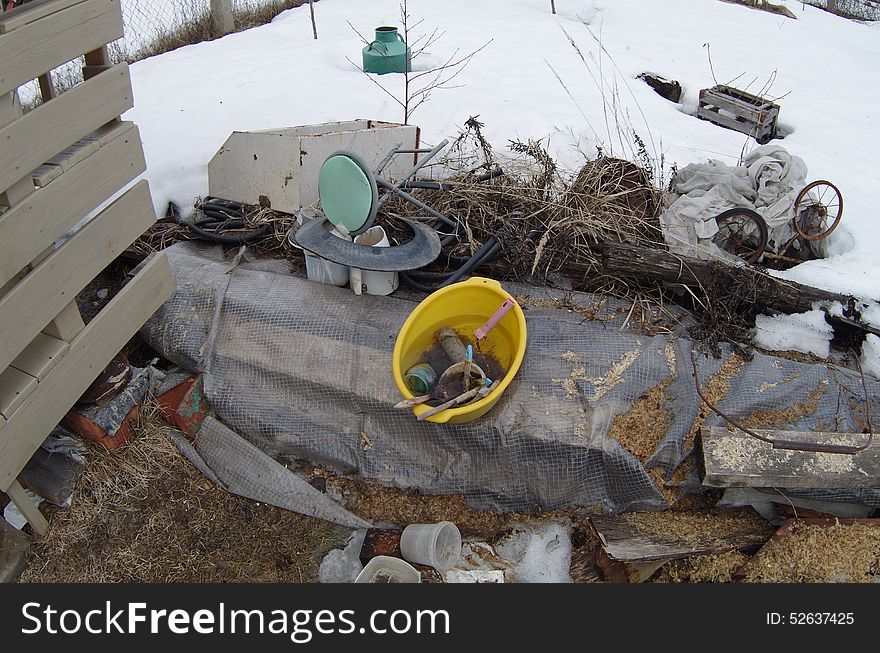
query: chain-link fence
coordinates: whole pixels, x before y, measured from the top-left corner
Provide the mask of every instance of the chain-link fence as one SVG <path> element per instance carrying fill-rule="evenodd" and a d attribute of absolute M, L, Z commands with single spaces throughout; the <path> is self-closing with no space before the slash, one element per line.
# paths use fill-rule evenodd
<path fill-rule="evenodd" d="M 850 18 L 875 21 L 880 19 L 880 2 L 876 2 L 872 0 L 806 0 L 806 3 L 836 14 Z"/>
<path fill-rule="evenodd" d="M 309 0 L 121 0 L 125 37 L 109 44 L 108 48 L 112 62 L 133 61 L 164 52 L 186 45 L 216 38 L 226 32 L 248 28 L 269 22 L 282 11 L 307 3 Z M 82 81 L 83 58 L 78 58 L 51 71 L 52 82 L 56 93 L 61 92 Z M 26 112 L 42 102 L 38 83 L 34 81 L 19 88 L 19 95 Z M 225 14 L 225 20 L 215 20 L 212 9 Z"/>
<path fill-rule="evenodd" d="M 220 36 L 226 31 L 250 27 L 267 22 L 282 11 L 304 4 L 309 0 L 122 0 L 125 34 L 121 49 L 129 60 L 163 52 L 188 43 L 194 43 Z"/>

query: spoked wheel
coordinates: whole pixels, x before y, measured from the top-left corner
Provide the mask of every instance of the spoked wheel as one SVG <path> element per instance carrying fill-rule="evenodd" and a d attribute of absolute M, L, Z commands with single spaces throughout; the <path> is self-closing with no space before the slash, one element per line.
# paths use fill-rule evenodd
<path fill-rule="evenodd" d="M 799 194 L 795 202 L 793 226 L 799 235 L 808 241 L 816 241 L 826 238 L 837 226 L 841 220 L 843 208 L 843 200 L 839 189 L 830 182 L 823 180 L 817 180 L 807 185 Z"/>
<path fill-rule="evenodd" d="M 743 208 L 728 209 L 715 217 L 719 229 L 712 241 L 721 249 L 737 256 L 749 263 L 755 263 L 760 257 L 764 251 L 768 241 L 768 228 L 762 217 L 754 210 Z"/>

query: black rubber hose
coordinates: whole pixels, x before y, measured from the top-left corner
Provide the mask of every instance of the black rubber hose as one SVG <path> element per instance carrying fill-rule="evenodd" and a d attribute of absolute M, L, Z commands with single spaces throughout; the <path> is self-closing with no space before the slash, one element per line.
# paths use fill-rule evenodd
<path fill-rule="evenodd" d="M 178 224 L 185 227 L 200 237 L 206 240 L 217 243 L 226 244 L 242 244 L 251 242 L 265 236 L 269 231 L 270 225 L 264 225 L 251 232 L 240 234 L 219 234 L 214 231 L 204 229 L 191 222 L 178 219 Z"/>
<path fill-rule="evenodd" d="M 432 292 L 456 282 L 481 264 L 490 260 L 501 251 L 501 243 L 493 236 L 466 262 L 456 270 L 448 274 L 413 271 L 400 273 L 400 277 L 408 285 L 417 290 L 425 292 Z M 441 281 L 434 285 L 429 285 L 419 282 L 416 277 L 436 279 Z"/>

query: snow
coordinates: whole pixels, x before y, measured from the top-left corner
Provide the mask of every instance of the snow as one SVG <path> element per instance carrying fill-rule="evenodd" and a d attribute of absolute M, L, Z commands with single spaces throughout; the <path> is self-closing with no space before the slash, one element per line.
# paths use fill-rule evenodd
<path fill-rule="evenodd" d="M 520 583 L 550 583 L 571 582 L 570 570 L 572 546 L 568 526 L 557 523 L 550 523 L 518 527 L 509 535 L 496 544 L 495 550 L 499 556 L 513 564 L 507 573 Z"/>
<path fill-rule="evenodd" d="M 830 342 L 833 336 L 833 328 L 826 322 L 824 312 L 818 308 L 801 314 L 769 316 L 761 315 L 756 316 L 756 325 L 752 340 L 755 345 L 770 351 L 794 351 L 814 355 L 820 358 L 828 358 L 830 351 Z"/>
<path fill-rule="evenodd" d="M 436 90 L 411 118 L 428 144 L 455 137 L 468 116 L 478 116 L 494 149 L 502 152 L 510 139 L 543 139 L 563 166 L 574 170 L 601 145 L 606 153 L 633 159 L 637 148 L 620 132 L 636 131 L 668 179 L 670 167 L 716 159 L 732 165 L 757 146 L 754 140 L 687 115 L 695 110 L 699 89 L 730 81 L 742 89 L 779 99 L 782 146 L 808 163 L 808 180 L 829 179 L 843 191 L 844 219 L 829 239 L 829 258 L 804 263 L 778 276 L 867 299 L 880 299 L 880 259 L 874 251 L 880 232 L 875 196 L 880 180 L 875 163 L 880 90 L 875 69 L 880 56 L 879 26 L 846 20 L 793 0 L 777 0 L 796 13 L 797 20 L 715 0 L 560 0 L 553 16 L 546 0 L 448 0 L 442 3 L 409 0 L 409 12 L 422 22 L 416 34 L 439 29 L 445 35 L 414 63 L 419 70 L 488 44 L 455 79 L 453 88 Z M 370 79 L 346 59 L 359 64 L 362 44 L 352 27 L 368 37 L 378 25 L 399 23 L 399 0 L 322 0 L 315 8 L 320 39 L 313 41 L 307 5 L 282 13 L 271 24 L 141 61 L 131 66 L 136 105 L 125 117 L 139 123 L 156 210 L 162 215 L 169 199 L 184 207 L 207 192 L 207 162 L 233 130 L 251 130 L 363 118 L 402 121 L 402 108 L 373 82 L 378 80 L 394 97 L 401 97 L 404 79 L 399 74 Z M 681 105 L 668 102 L 635 77 L 647 69 L 681 82 L 684 92 Z"/>
<path fill-rule="evenodd" d="M 366 534 L 366 529 L 361 529 L 354 532 L 343 549 L 333 549 L 323 558 L 318 571 L 318 583 L 353 583 L 358 575 L 363 569 L 363 564 L 359 561 L 360 553 Z"/>
<path fill-rule="evenodd" d="M 872 376 L 876 379 L 880 380 L 880 337 L 874 334 L 868 334 L 862 346 L 862 355 L 860 360 L 862 368 L 865 374 Z"/>

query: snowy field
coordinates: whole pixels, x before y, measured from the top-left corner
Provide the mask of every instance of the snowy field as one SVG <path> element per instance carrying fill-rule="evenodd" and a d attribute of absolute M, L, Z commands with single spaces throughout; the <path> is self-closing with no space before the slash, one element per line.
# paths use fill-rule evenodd
<path fill-rule="evenodd" d="M 880 23 L 864 24 L 846 20 L 792 0 L 776 0 L 793 11 L 797 20 L 715 0 L 556 0 L 557 15 L 551 14 L 549 0 L 448 0 L 443 3 L 409 0 L 409 12 L 423 22 L 415 34 L 439 29 L 446 34 L 413 65 L 420 70 L 446 60 L 456 50 L 467 53 L 492 40 L 456 79 L 457 88 L 439 90 L 411 117 L 429 144 L 455 137 L 467 117 L 478 115 L 488 139 L 501 152 L 510 139 L 543 139 L 562 164 L 574 170 L 599 146 L 613 155 L 632 158 L 633 147 L 618 140 L 618 125 L 632 127 L 644 141 L 651 156 L 669 166 L 716 159 L 732 165 L 757 145 L 751 138 L 693 118 L 699 89 L 726 82 L 779 100 L 782 145 L 808 163 L 808 180 L 826 178 L 841 188 L 846 206 L 841 226 L 830 236 L 830 258 L 803 264 L 783 275 L 827 289 L 880 299 L 880 258 L 876 254 L 880 225 L 876 198 L 880 185 L 876 154 L 880 147 L 877 125 L 880 102 Z M 186 207 L 207 191 L 206 164 L 231 132 L 361 118 L 402 121 L 402 109 L 347 60 L 360 62 L 361 41 L 348 23 L 367 36 L 378 26 L 399 24 L 398 0 L 322 0 L 315 8 L 320 39 L 313 41 L 307 5 L 282 13 L 271 24 L 132 64 L 136 107 L 125 116 L 141 126 L 155 206 L 160 214 L 171 199 Z M 635 77 L 646 70 L 680 81 L 685 89 L 680 106 L 666 101 Z M 386 75 L 380 80 L 394 95 L 402 96 L 402 75 Z M 570 35 L 583 56 L 583 61 L 566 36 Z"/>

